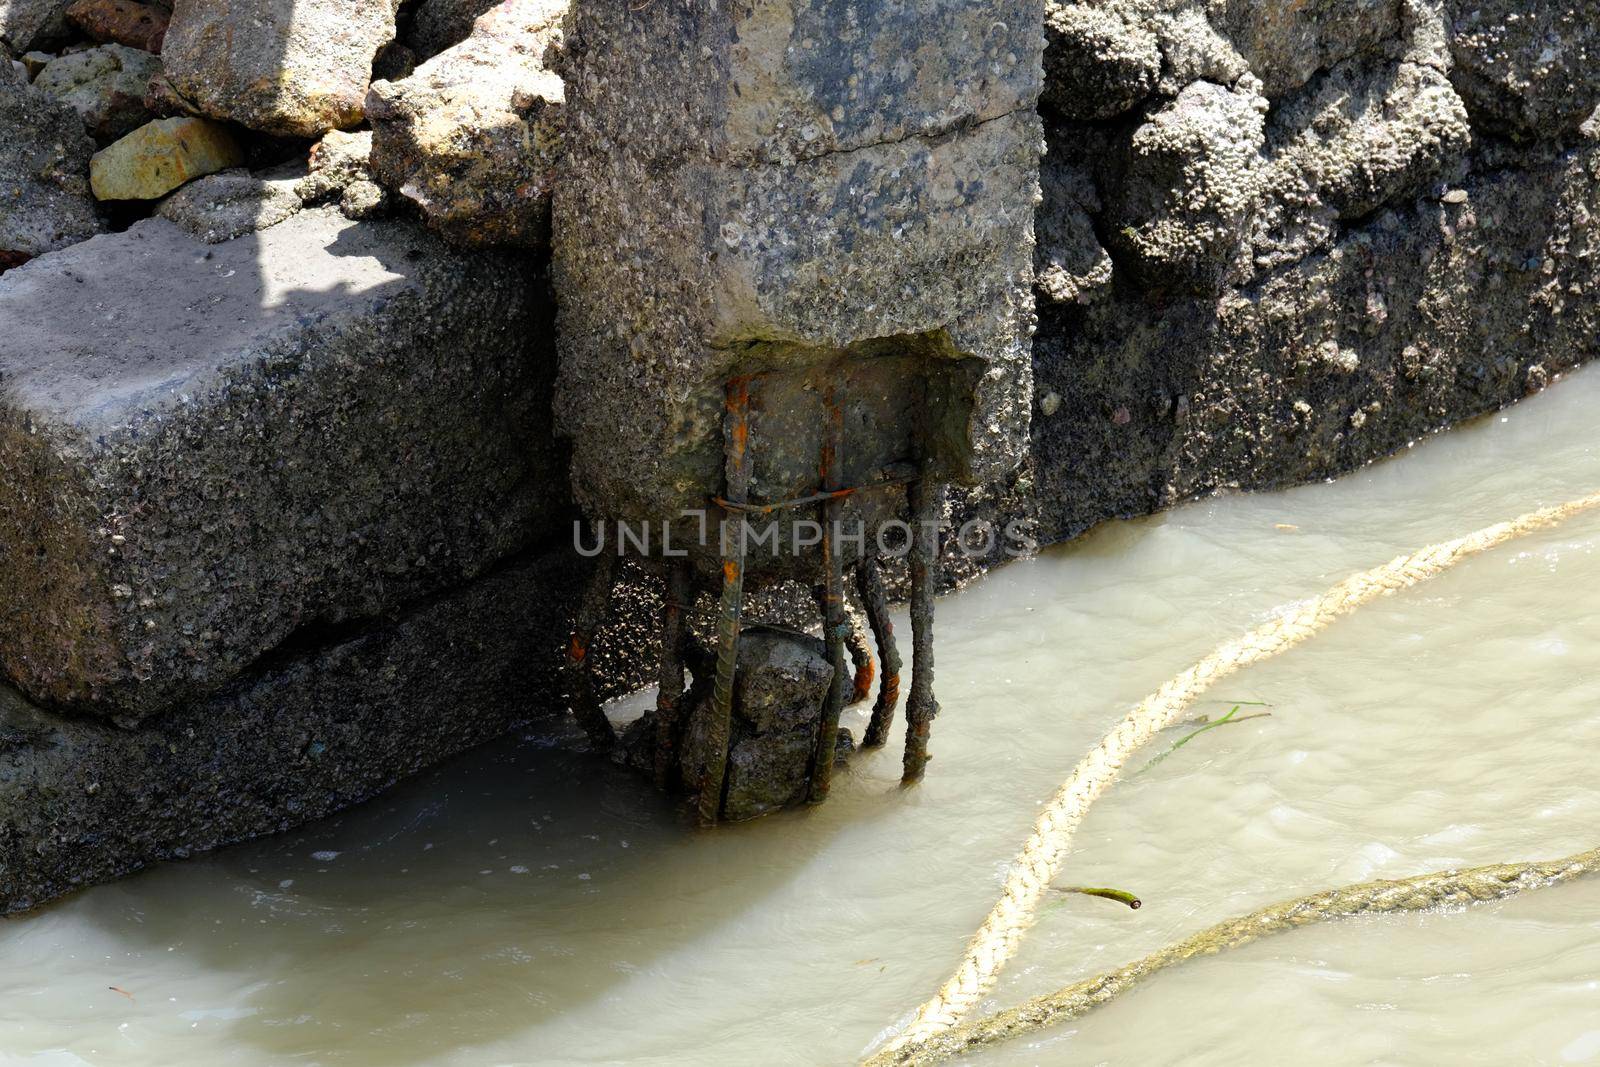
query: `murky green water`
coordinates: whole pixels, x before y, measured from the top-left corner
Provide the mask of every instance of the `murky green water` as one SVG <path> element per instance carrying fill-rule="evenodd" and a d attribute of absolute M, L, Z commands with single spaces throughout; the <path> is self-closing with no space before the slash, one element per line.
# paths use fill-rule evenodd
<path fill-rule="evenodd" d="M 928 783 L 912 793 L 896 789 L 898 748 L 858 760 L 824 809 L 702 835 L 689 833 L 631 776 L 532 739 L 493 746 L 318 827 L 102 886 L 37 915 L 0 925 L 0 1062 L 34 1064 L 800 1064 L 849 1062 L 940 982 L 986 911 L 1038 808 L 1083 751 L 1136 700 L 1215 645 L 1284 605 L 1405 550 L 1600 487 L 1600 455 L 1593 432 L 1600 377 L 1591 371 L 1522 406 L 1343 481 L 1276 495 L 1217 500 L 1149 520 L 1109 526 L 1083 542 L 1007 570 L 940 604 L 940 717 Z M 1229 699 L 1270 701 L 1272 716 L 1209 732 L 1152 771 L 1116 785 L 1085 823 L 1063 881 L 1128 887 L 1146 902 L 1139 912 L 1080 897 L 1046 914 L 994 994 L 995 1007 L 1127 960 L 1212 921 L 1315 888 L 1454 865 L 1562 855 L 1600 842 L 1600 517 L 1591 516 L 1476 559 L 1423 587 L 1376 604 L 1299 649 L 1231 680 L 1201 712 L 1225 712 Z M 1307 930 L 1169 973 L 1099 1014 L 985 1058 L 984 1063 L 1600 1063 L 1600 880 L 1457 914 L 1385 919 Z"/>

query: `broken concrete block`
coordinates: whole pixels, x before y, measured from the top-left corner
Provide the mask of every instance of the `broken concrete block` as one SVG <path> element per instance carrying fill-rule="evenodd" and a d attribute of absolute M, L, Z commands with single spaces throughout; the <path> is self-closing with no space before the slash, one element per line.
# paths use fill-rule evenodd
<path fill-rule="evenodd" d="M 111 44 L 55 58 L 43 67 L 34 80 L 35 87 L 66 103 L 79 113 L 92 134 L 103 145 L 134 131 L 152 117 L 143 102 L 151 81 L 161 69 L 160 60 L 147 52 L 115 44 Z"/>
<path fill-rule="evenodd" d="M 397 82 L 375 82 L 368 97 L 367 112 L 373 128 L 371 163 L 379 182 L 416 205 L 429 225 L 453 241 L 470 246 L 541 245 L 547 242 L 550 195 L 562 146 L 564 87 L 561 79 L 545 63 L 547 50 L 560 47 L 567 0 L 504 0 L 478 19 L 469 38 L 418 67 L 411 76 Z"/>
<path fill-rule="evenodd" d="M 66 10 L 67 20 L 97 42 L 119 44 L 153 53 L 160 52 L 170 16 L 167 8 L 134 0 L 75 0 Z"/>
<path fill-rule="evenodd" d="M 1118 264 L 1127 267 L 1139 284 L 1154 290 L 1213 293 L 1219 290 L 1242 239 L 1258 193 L 1266 102 L 1246 88 L 1232 89 L 1204 81 L 1192 83 L 1176 99 L 1156 110 L 1133 132 L 1111 164 L 1114 174 L 1100 185 L 1106 196 L 1106 235 Z"/>
<path fill-rule="evenodd" d="M 71 30 L 66 21 L 65 12 L 72 0 L 0 0 L 0 46 L 17 55 L 35 49 L 47 49 L 66 42 L 70 38 Z"/>
<path fill-rule="evenodd" d="M 395 4 L 388 0 L 189 0 L 176 0 L 162 54 L 170 87 L 200 113 L 273 134 L 313 138 L 331 129 L 350 127 L 360 123 L 375 56 L 395 36 Z"/>
<path fill-rule="evenodd" d="M 294 179 L 270 179 L 256 176 L 245 170 L 223 172 L 198 179 L 175 192 L 161 204 L 157 214 L 174 222 L 195 238 L 205 243 L 214 244 L 276 225 L 301 210 L 302 202 L 296 192 Z"/>
<path fill-rule="evenodd" d="M 1600 106 L 1600 23 L 1591 4 L 1568 0 L 1551 0 L 1531 4 L 1518 0 L 1450 0 L 1450 46 L 1455 62 L 1451 77 L 1477 123 L 1493 131 L 1523 139 L 1559 137 L 1573 133 Z"/>
<path fill-rule="evenodd" d="M 95 196 L 101 200 L 155 200 L 196 178 L 243 164 L 244 154 L 227 128 L 203 118 L 176 117 L 151 121 L 92 156 L 89 179 Z"/>
<path fill-rule="evenodd" d="M 91 197 L 87 176 L 94 145 L 76 111 L 29 85 L 20 75 L 14 82 L 0 76 L 0 257 L 15 260 L 63 248 L 101 232 L 102 224 Z"/>
<path fill-rule="evenodd" d="M 550 328 L 531 266 L 510 257 L 454 255 L 413 223 L 351 223 L 330 210 L 307 210 L 272 228 L 215 246 L 202 246 L 166 219 L 155 219 L 10 271 L 0 281 L 0 373 L 7 385 L 0 410 L 0 584 L 9 609 L 0 618 L 0 667 L 34 699 L 129 723 L 216 689 L 302 628 L 370 616 L 471 577 L 549 530 L 564 506 L 548 448 Z"/>
<path fill-rule="evenodd" d="M 727 821 L 744 821 L 806 802 L 824 699 L 834 674 L 823 643 L 818 637 L 777 627 L 754 625 L 742 630 L 738 648 L 726 784 L 720 818 Z M 698 679 L 686 698 L 690 724 L 681 746 L 680 778 L 687 782 L 699 781 L 704 773 L 696 758 L 704 751 L 700 734 L 707 717 L 693 710 L 710 699 L 710 679 Z M 630 732 L 624 743 L 634 764 L 647 767 L 655 728 L 653 717 L 647 716 L 639 730 Z"/>
<path fill-rule="evenodd" d="M 655 520 L 698 507 L 723 484 L 723 404 L 728 380 L 760 372 L 762 391 L 795 399 L 794 428 L 751 431 L 757 497 L 816 484 L 822 395 L 806 391 L 825 367 L 854 367 L 831 378 L 861 385 L 840 397 L 848 406 L 899 396 L 888 425 L 848 419 L 845 478 L 864 478 L 895 461 L 926 459 L 935 477 L 982 481 L 1010 469 L 1021 458 L 1031 403 L 1032 223 L 1041 135 L 1036 106 L 1041 82 L 1042 0 L 980 5 L 953 0 L 884 9 L 876 19 L 857 21 L 850 8 L 817 0 L 770 0 L 745 8 L 707 9 L 601 0 L 573 8 L 576 48 L 568 60 L 568 163 L 555 193 L 555 262 L 563 323 L 558 419 L 574 446 L 574 485 L 594 514 Z"/>

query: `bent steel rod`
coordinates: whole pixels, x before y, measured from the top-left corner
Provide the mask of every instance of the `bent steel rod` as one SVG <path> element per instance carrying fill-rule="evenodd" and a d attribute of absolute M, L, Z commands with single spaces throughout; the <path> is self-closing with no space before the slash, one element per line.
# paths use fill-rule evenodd
<path fill-rule="evenodd" d="M 598 699 L 588 658 L 590 647 L 597 631 L 605 618 L 615 580 L 616 553 L 604 549 L 596 559 L 594 568 L 575 616 L 572 633 L 568 645 L 566 663 L 574 715 L 596 749 L 603 752 L 611 749 L 616 743 L 615 732 Z"/>
<path fill-rule="evenodd" d="M 843 498 L 831 498 L 822 506 L 823 530 L 823 634 L 833 675 L 822 709 L 810 783 L 809 802 L 816 805 L 825 801 L 830 790 L 835 761 L 840 717 L 851 684 L 846 661 L 845 635 L 849 628 L 845 607 L 839 540 Z M 839 488 L 843 447 L 843 413 L 830 386 L 824 399 L 828 422 L 824 432 L 821 467 L 823 491 Z"/>
<path fill-rule="evenodd" d="M 897 646 L 879 561 L 871 557 L 865 557 L 857 570 L 858 590 L 877 646 L 881 669 L 877 699 L 862 742 L 864 749 L 881 747 L 886 743 L 899 699 L 900 674 L 902 663 Z"/>
<path fill-rule="evenodd" d="M 703 769 L 697 795 L 698 820 L 703 827 L 715 824 L 720 810 L 729 748 L 730 723 L 737 658 L 745 564 L 744 519 L 735 512 L 737 528 L 730 533 L 725 522 L 721 531 L 723 584 L 717 623 L 718 652 L 713 697 L 705 738 Z M 751 472 L 749 448 L 749 378 L 740 376 L 727 383 L 725 425 L 726 498 L 737 505 L 746 502 Z"/>
<path fill-rule="evenodd" d="M 690 608 L 692 595 L 690 566 L 686 560 L 673 560 L 666 564 L 666 580 L 662 613 L 660 676 L 658 692 L 653 776 L 657 788 L 665 790 L 671 782 L 672 769 L 677 760 L 676 746 L 680 728 L 680 704 L 684 689 L 683 649 L 686 613 Z"/>
<path fill-rule="evenodd" d="M 845 641 L 852 667 L 853 685 L 846 703 L 851 706 L 861 703 L 870 696 L 877 668 L 863 626 L 864 615 L 849 605 L 847 593 L 846 612 L 848 619 Z"/>
<path fill-rule="evenodd" d="M 902 785 L 914 785 L 922 779 L 929 758 L 928 746 L 932 722 L 940 708 L 933 694 L 934 669 L 933 648 L 934 595 L 939 571 L 940 543 L 939 526 L 942 521 L 945 487 L 926 473 L 924 477 L 912 485 L 909 493 L 914 527 L 910 553 L 911 591 L 910 611 L 913 633 L 913 662 L 912 681 L 906 706 L 907 730 L 903 764 Z"/>

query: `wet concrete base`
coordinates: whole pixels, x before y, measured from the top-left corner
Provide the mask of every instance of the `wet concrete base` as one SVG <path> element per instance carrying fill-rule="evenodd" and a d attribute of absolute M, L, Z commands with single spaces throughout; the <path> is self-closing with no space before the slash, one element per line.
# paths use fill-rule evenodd
<path fill-rule="evenodd" d="M 287 829 L 368 799 L 400 778 L 503 733 L 520 721 L 560 709 L 559 657 L 583 568 L 564 552 L 524 558 L 473 584 L 361 632 L 307 639 L 300 650 L 281 650 L 246 678 L 208 699 L 134 730 L 40 711 L 10 688 L 0 689 L 0 914 L 25 910 L 85 885 L 105 881 L 156 862 Z M 609 696 L 643 684 L 648 655 L 617 656 L 600 647 L 597 656 L 602 692 Z M 632 620 L 651 620 L 656 609 L 638 581 L 619 589 L 623 617 L 606 643 L 619 649 L 650 636 L 627 631 Z"/>

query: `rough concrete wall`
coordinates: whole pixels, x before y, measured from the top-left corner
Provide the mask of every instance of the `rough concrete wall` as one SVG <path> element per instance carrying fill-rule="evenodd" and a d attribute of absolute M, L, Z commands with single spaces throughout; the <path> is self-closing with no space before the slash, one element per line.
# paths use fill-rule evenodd
<path fill-rule="evenodd" d="M 1493 3 L 1304 4 L 1268 0 L 1198 3 L 1054 4 L 1049 23 L 1045 199 L 1038 222 L 1040 323 L 1036 344 L 1034 435 L 1030 470 L 988 496 L 1037 518 L 1041 541 L 1064 540 L 1109 517 L 1144 513 L 1220 489 L 1276 487 L 1331 476 L 1389 454 L 1419 436 L 1518 398 L 1594 355 L 1600 306 L 1593 262 L 1600 191 L 1600 86 L 1595 77 L 1596 30 L 1576 17 L 1580 5 Z"/>

